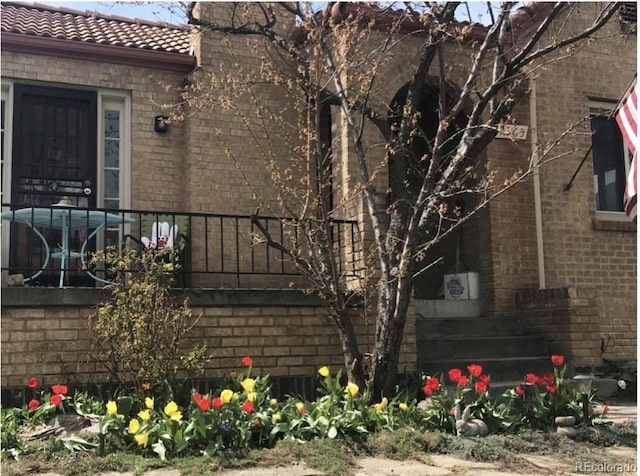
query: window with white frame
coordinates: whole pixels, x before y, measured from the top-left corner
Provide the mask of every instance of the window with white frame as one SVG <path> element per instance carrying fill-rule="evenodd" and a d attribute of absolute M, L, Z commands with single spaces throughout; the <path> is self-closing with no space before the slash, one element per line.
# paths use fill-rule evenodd
<path fill-rule="evenodd" d="M 1 93 L 1 112 L 0 110 L 1 130 L 0 171 L 1 180 L 0 182 L 1 186 L 0 195 L 1 203 L 9 202 L 11 196 L 7 194 L 10 179 L 10 163 L 8 159 L 11 155 L 10 151 L 11 141 L 11 119 L 10 85 L 2 84 Z"/>
<path fill-rule="evenodd" d="M 104 208 L 115 209 L 121 209 L 129 206 L 127 192 L 129 184 L 129 164 L 128 160 L 130 143 L 129 138 L 129 128 L 130 120 L 128 112 L 128 96 L 113 96 L 102 94 L 101 99 L 99 126 L 100 131 L 99 144 L 100 149 L 99 160 L 99 181 L 101 192 L 100 202 Z M 117 244 L 121 238 L 118 229 L 107 230 L 107 244 Z"/>
<path fill-rule="evenodd" d="M 631 161 L 631 156 L 623 141 L 622 135 L 612 113 L 617 103 L 595 102 L 591 104 L 591 114 L 590 121 L 592 137 L 593 181 L 596 207 L 596 211 L 601 215 L 615 217 L 617 213 L 624 212 L 623 200 L 625 185 Z"/>

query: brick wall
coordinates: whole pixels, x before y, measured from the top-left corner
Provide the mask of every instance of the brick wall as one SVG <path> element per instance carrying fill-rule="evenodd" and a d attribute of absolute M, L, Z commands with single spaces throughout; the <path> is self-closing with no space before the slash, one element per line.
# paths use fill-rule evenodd
<path fill-rule="evenodd" d="M 246 355 L 253 356 L 255 372 L 277 376 L 314 376 L 321 365 L 329 365 L 336 371 L 343 366 L 342 352 L 336 329 L 323 308 L 314 299 L 294 291 L 285 291 L 286 296 L 276 299 L 267 291 L 250 293 L 252 297 L 216 305 L 211 302 L 224 300 L 224 293 L 204 292 L 190 295 L 194 315 L 203 314 L 190 337 L 190 343 L 206 343 L 214 358 L 205 371 L 204 379 L 219 379 L 227 372 L 238 369 L 240 358 Z M 90 359 L 91 348 L 87 317 L 94 311 L 94 307 L 86 305 L 79 306 L 59 304 L 24 307 L 3 304 L 1 326 L 2 350 L 2 387 L 24 387 L 28 376 L 37 376 L 44 386 L 63 381 L 73 385 L 102 383 L 107 381 L 108 375 Z M 413 305 L 406 326 L 400 361 L 400 372 L 415 370 L 416 348 Z M 354 308 L 354 318 L 362 352 L 372 348 L 375 326 L 375 316 L 362 317 Z M 72 296 L 91 292 L 88 290 L 48 289 L 46 294 Z M 22 289 L 22 293 L 36 290 Z M 64 297 L 61 301 L 74 300 Z"/>
<path fill-rule="evenodd" d="M 558 288 L 541 290 L 522 290 L 516 292 L 516 302 L 517 314 L 521 319 L 525 330 L 546 335 L 550 353 L 567 355 L 574 367 L 591 367 L 601 365 L 600 338 L 600 325 L 597 308 L 596 290 L 592 288 Z"/>
<path fill-rule="evenodd" d="M 591 145 L 589 122 L 569 139 L 562 142 L 553 152 L 558 158 L 541 169 L 542 232 L 544 244 L 544 273 L 547 289 L 592 289 L 595 294 L 591 300 L 593 325 L 600 332 L 595 341 L 605 340 L 604 358 L 619 360 L 635 359 L 637 355 L 636 324 L 637 268 L 636 227 L 628 221 L 610 222 L 596 218 L 592 160 L 590 155 L 578 173 L 569 191 L 563 191 Z M 541 146 L 553 140 L 572 123 L 589 116 L 589 101 L 593 99 L 618 101 L 636 71 L 636 35 L 621 36 L 618 22 L 614 18 L 598 36 L 597 40 L 586 45 L 573 56 L 548 65 L 536 76 L 538 138 Z M 533 218 L 533 191 L 531 183 L 525 183 L 512 190 L 490 207 L 495 312 L 507 312 L 513 308 L 513 292 L 519 288 L 538 288 L 535 237 L 536 230 Z M 573 30 L 586 25 L 596 4 L 585 3 L 576 8 L 574 20 L 566 26 Z M 523 103 L 519 108 L 518 123 L 530 124 L 525 112 L 527 104 Z M 503 164 L 513 160 L 507 153 L 495 158 Z M 594 349 L 594 357 L 600 359 L 599 344 Z M 525 146 L 520 154 L 528 153 Z"/>

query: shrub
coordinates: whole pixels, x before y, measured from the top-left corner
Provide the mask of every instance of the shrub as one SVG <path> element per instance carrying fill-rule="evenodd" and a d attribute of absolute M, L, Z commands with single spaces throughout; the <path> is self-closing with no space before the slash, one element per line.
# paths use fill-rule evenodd
<path fill-rule="evenodd" d="M 90 321 L 96 359 L 102 364 L 125 392 L 151 392 L 165 401 L 173 400 L 177 390 L 176 386 L 179 375 L 187 380 L 202 373 L 209 359 L 204 345 L 196 346 L 187 351 L 183 349 L 185 340 L 199 318 L 192 315 L 188 298 L 179 303 L 169 293 L 177 260 L 171 257 L 177 250 L 167 249 L 153 253 L 128 250 L 121 254 L 112 248 L 95 255 L 91 261 L 111 263 L 109 270 L 116 280 L 105 288 L 112 293 L 113 299 L 100 305 Z"/>

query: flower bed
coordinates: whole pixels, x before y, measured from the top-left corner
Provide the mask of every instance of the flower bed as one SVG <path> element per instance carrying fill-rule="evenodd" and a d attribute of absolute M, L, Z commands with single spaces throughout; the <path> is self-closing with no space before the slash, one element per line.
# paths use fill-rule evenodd
<path fill-rule="evenodd" d="M 449 369 L 446 379 L 441 375 L 421 376 L 420 383 L 424 401 L 409 397 L 411 389 L 402 388 L 394 398 L 377 398 L 360 389 L 356 384 L 344 380 L 341 371 L 334 375 L 326 365 L 318 370 L 320 396 L 314 402 L 289 397 L 280 402 L 270 395 L 269 376 L 254 376 L 251 357 L 242 358 L 242 370 L 229 377 L 218 391 L 206 395 L 193 391 L 189 402 L 175 402 L 171 396 L 150 394 L 150 387 L 143 383 L 137 394 L 121 396 L 104 403 L 78 392 L 72 396 L 64 384 L 53 385 L 50 392 L 41 391 L 36 377 L 29 378 L 27 385 L 34 396 L 23 408 L 2 409 L 2 457 L 19 455 L 22 448 L 20 429 L 40 424 L 61 413 L 76 414 L 99 413 L 99 428 L 95 437 L 84 439 L 74 436 L 63 441 L 72 450 L 90 450 L 102 454 L 117 450 L 157 456 L 163 460 L 183 455 L 204 454 L 210 456 L 226 451 L 243 451 L 250 448 L 271 447 L 280 439 L 301 440 L 332 438 L 364 439 L 371 433 L 408 427 L 423 431 L 436 430 L 456 433 L 456 414 L 465 409 L 466 418 L 480 420 L 490 433 L 513 432 L 526 428 L 552 430 L 556 416 L 574 416 L 579 423 L 582 419 L 581 395 L 567 385 L 563 356 L 553 355 L 550 372 L 544 375 L 526 374 L 521 384 L 494 398 L 489 396 L 490 377 L 479 364 L 471 364 L 465 369 Z M 593 400 L 589 399 L 589 411 L 593 412 Z"/>

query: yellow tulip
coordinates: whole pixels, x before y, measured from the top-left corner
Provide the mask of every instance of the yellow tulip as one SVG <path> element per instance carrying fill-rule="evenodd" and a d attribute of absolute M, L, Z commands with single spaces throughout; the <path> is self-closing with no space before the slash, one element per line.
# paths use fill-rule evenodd
<path fill-rule="evenodd" d="M 154 398 L 150 397 L 146 397 L 145 400 L 145 404 L 148 409 L 153 409 L 154 407 Z"/>
<path fill-rule="evenodd" d="M 220 397 L 223 403 L 229 403 L 231 400 L 233 396 L 233 391 L 229 389 L 226 389 L 221 392 Z"/>
<path fill-rule="evenodd" d="M 351 382 L 349 382 L 346 387 L 346 392 L 349 394 L 353 397 L 354 397 L 358 394 L 359 390 L 359 387 L 355 384 Z"/>
<path fill-rule="evenodd" d="M 403 402 L 399 404 L 399 409 L 403 411 L 407 411 L 408 409 L 408 405 L 405 403 Z"/>
<path fill-rule="evenodd" d="M 170 415 L 170 418 L 174 420 L 179 421 L 182 419 L 182 415 L 181 411 L 177 411 Z"/>
<path fill-rule="evenodd" d="M 251 392 L 247 394 L 247 400 L 254 402 L 257 396 L 257 393 L 255 392 Z"/>
<path fill-rule="evenodd" d="M 112 401 L 108 401 L 106 405 L 106 409 L 108 414 L 112 416 L 115 416 L 117 413 L 117 406 L 116 402 Z"/>
<path fill-rule="evenodd" d="M 278 400 L 274 398 L 273 397 L 270 401 L 270 403 L 271 407 L 275 408 L 278 404 Z"/>
<path fill-rule="evenodd" d="M 138 413 L 138 417 L 142 420 L 145 421 L 149 421 L 151 416 L 150 412 L 147 408 L 147 410 L 143 410 Z"/>
<path fill-rule="evenodd" d="M 137 419 L 132 419 L 129 424 L 128 428 L 128 432 L 131 434 L 134 434 L 138 432 L 140 428 L 140 424 Z"/>
<path fill-rule="evenodd" d="M 388 399 L 385 397 L 384 396 L 380 403 L 374 405 L 375 411 L 379 413 L 386 409 L 388 405 Z"/>
<path fill-rule="evenodd" d="M 281 417 L 280 413 L 276 413 L 272 415 L 272 421 L 274 424 L 277 423 L 281 421 Z"/>
<path fill-rule="evenodd" d="M 318 371 L 319 375 L 320 375 L 325 378 L 329 376 L 330 374 L 329 368 L 326 366 L 322 366 Z"/>
<path fill-rule="evenodd" d="M 234 401 L 238 401 L 239 399 L 239 394 L 236 392 L 234 392 L 232 396 L 232 400 Z"/>
<path fill-rule="evenodd" d="M 256 383 L 254 379 L 249 378 L 245 378 L 241 383 L 241 385 L 246 393 L 250 393 L 254 391 Z"/>
<path fill-rule="evenodd" d="M 141 446 L 145 447 L 148 445 L 149 437 L 148 433 L 141 433 L 143 434 L 138 434 L 134 436 L 134 438 L 138 445 Z"/>
<path fill-rule="evenodd" d="M 178 408 L 177 404 L 173 401 L 171 401 L 165 406 L 164 411 L 166 415 L 170 417 L 177 412 L 178 412 Z"/>

